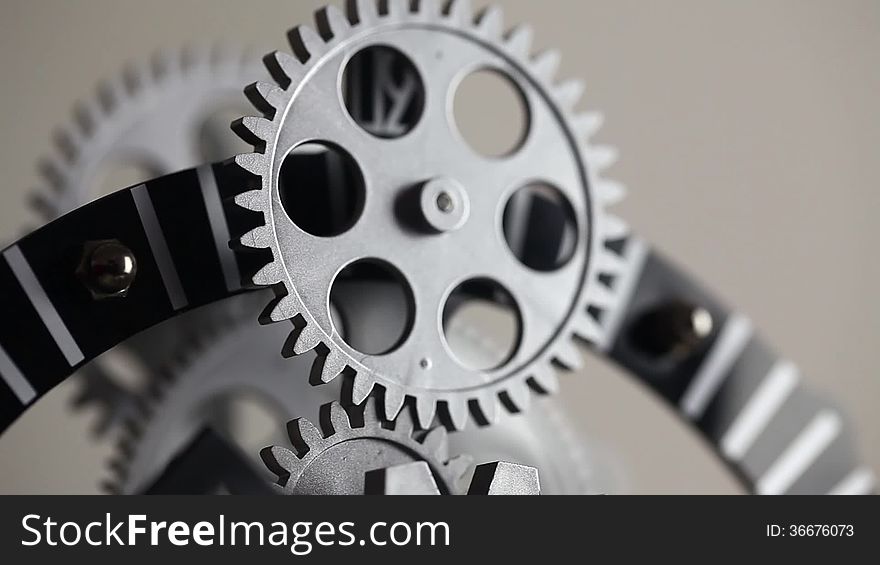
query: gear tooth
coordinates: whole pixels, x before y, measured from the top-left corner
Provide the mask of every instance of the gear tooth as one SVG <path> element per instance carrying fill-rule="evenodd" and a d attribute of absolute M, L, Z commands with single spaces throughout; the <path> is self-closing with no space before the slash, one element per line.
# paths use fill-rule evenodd
<path fill-rule="evenodd" d="M 80 101 L 75 103 L 74 110 L 73 109 L 74 120 L 79 127 L 84 137 L 85 136 L 89 136 L 93 134 L 98 124 L 98 120 L 94 111 L 92 104 Z"/>
<path fill-rule="evenodd" d="M 257 249 L 268 248 L 271 244 L 271 232 L 268 226 L 262 225 L 264 226 L 259 226 L 241 236 L 240 242 L 243 246 Z"/>
<path fill-rule="evenodd" d="M 625 222 L 616 216 L 608 214 L 605 214 L 602 220 L 602 228 L 603 234 L 607 239 L 612 240 L 623 239 L 629 235 L 629 228 Z"/>
<path fill-rule="evenodd" d="M 52 188 L 56 190 L 62 186 L 64 177 L 62 172 L 63 168 L 59 164 L 55 158 L 43 157 L 38 162 L 38 169 L 40 174 L 50 186 Z"/>
<path fill-rule="evenodd" d="M 392 385 L 385 387 L 384 396 L 384 413 L 386 418 L 393 421 L 401 412 L 405 399 L 405 395 L 401 387 Z"/>
<path fill-rule="evenodd" d="M 378 401 L 375 396 L 370 396 L 364 401 L 362 413 L 365 425 L 378 425 L 386 421 L 383 417 L 382 410 Z"/>
<path fill-rule="evenodd" d="M 47 218 L 52 218 L 57 216 L 55 202 L 56 198 L 48 194 L 43 190 L 37 190 L 31 192 L 29 196 L 29 203 L 39 214 Z"/>
<path fill-rule="evenodd" d="M 262 117 L 246 116 L 235 121 L 232 126 L 233 131 L 246 142 L 256 146 L 262 146 L 276 135 L 276 128 L 275 123 Z"/>
<path fill-rule="evenodd" d="M 278 263 L 273 261 L 262 267 L 252 278 L 253 284 L 257 286 L 271 286 L 279 283 L 283 281 L 284 277 L 283 271 Z"/>
<path fill-rule="evenodd" d="M 500 38 L 503 32 L 503 12 L 499 6 L 494 4 L 487 7 L 477 16 L 476 23 L 476 29 L 479 34 L 489 39 L 496 40 Z"/>
<path fill-rule="evenodd" d="M 421 428 L 426 429 L 430 428 L 433 422 L 436 410 L 436 402 L 431 396 L 418 396 L 416 399 L 416 417 Z"/>
<path fill-rule="evenodd" d="M 324 53 L 326 45 L 324 39 L 311 26 L 305 25 L 299 25 L 291 30 L 288 35 L 289 42 L 294 53 L 303 64 L 311 59 L 320 57 Z"/>
<path fill-rule="evenodd" d="M 579 114 L 572 119 L 574 131 L 577 137 L 582 140 L 588 139 L 596 134 L 602 126 L 604 122 L 604 115 L 600 112 L 584 112 Z"/>
<path fill-rule="evenodd" d="M 543 394 L 556 394 L 559 389 L 559 382 L 557 373 L 552 367 L 543 363 L 536 364 L 531 376 L 529 382 L 536 391 Z"/>
<path fill-rule="evenodd" d="M 325 421 L 322 421 L 322 426 L 325 427 L 324 432 L 325 436 L 330 436 L 348 429 L 353 428 L 347 412 L 339 402 L 333 402 L 328 405 L 327 410 L 329 414 Z"/>
<path fill-rule="evenodd" d="M 623 271 L 625 264 L 622 258 L 617 254 L 605 251 L 607 252 L 597 254 L 597 266 L 598 270 L 606 274 L 615 275 Z"/>
<path fill-rule="evenodd" d="M 66 127 L 60 127 L 54 131 L 54 141 L 61 154 L 69 163 L 76 159 L 78 152 L 77 148 L 79 136 L 70 129 Z"/>
<path fill-rule="evenodd" d="M 471 0 L 450 0 L 445 11 L 449 19 L 458 24 L 464 26 L 472 23 L 472 18 L 474 13 L 471 4 Z"/>
<path fill-rule="evenodd" d="M 529 408 L 531 401 L 531 394 L 527 386 L 523 386 L 522 383 L 517 382 L 512 384 L 507 390 L 501 393 L 501 402 L 506 405 L 511 412 L 526 412 Z"/>
<path fill-rule="evenodd" d="M 258 81 L 246 87 L 245 94 L 258 110 L 264 113 L 264 115 L 273 115 L 282 104 L 284 91 L 276 85 L 262 81 Z"/>
<path fill-rule="evenodd" d="M 561 57 L 560 53 L 555 50 L 548 50 L 538 55 L 532 62 L 532 72 L 538 78 L 549 84 L 552 83 L 560 65 Z"/>
<path fill-rule="evenodd" d="M 257 176 L 262 176 L 265 169 L 265 158 L 262 154 L 256 153 L 247 153 L 243 154 L 237 155 L 234 158 L 234 162 L 240 167 L 246 171 Z"/>
<path fill-rule="evenodd" d="M 585 314 L 576 317 L 573 323 L 573 331 L 576 336 L 581 339 L 592 344 L 599 344 L 602 338 L 602 330 L 599 324 L 590 316 Z"/>
<path fill-rule="evenodd" d="M 576 79 L 571 79 L 555 87 L 553 93 L 558 104 L 562 107 L 570 110 L 574 108 L 581 99 L 585 90 L 585 84 L 582 80 Z"/>
<path fill-rule="evenodd" d="M 264 309 L 259 318 L 261 323 L 266 324 L 278 322 L 291 319 L 295 316 L 297 312 L 295 299 L 290 295 L 285 295 L 275 299 Z"/>
<path fill-rule="evenodd" d="M 407 15 L 408 15 L 410 6 L 408 0 L 385 0 L 385 11 L 386 15 L 394 19 L 400 19 Z"/>
<path fill-rule="evenodd" d="M 268 199 L 265 192 L 261 190 L 254 190 L 242 193 L 235 196 L 234 201 L 239 206 L 246 209 L 257 212 L 264 212 L 268 207 Z"/>
<path fill-rule="evenodd" d="M 315 374 L 317 382 L 312 383 L 317 384 L 321 383 L 325 384 L 331 382 L 341 374 L 346 369 L 346 364 L 342 356 L 338 353 L 336 349 L 330 349 L 327 355 L 318 355 L 314 361 L 313 372 Z"/>
<path fill-rule="evenodd" d="M 260 453 L 261 457 L 268 468 L 280 478 L 284 478 L 298 466 L 299 456 L 287 448 L 276 445 L 264 448 Z"/>
<path fill-rule="evenodd" d="M 534 32 L 532 27 L 525 24 L 517 25 L 508 35 L 507 40 L 508 51 L 514 55 L 524 59 L 528 58 L 531 52 L 533 41 Z"/>
<path fill-rule="evenodd" d="M 593 167 L 595 171 L 603 171 L 614 165 L 618 159 L 618 152 L 616 148 L 609 146 L 593 146 L 588 149 L 587 159 L 589 164 Z"/>
<path fill-rule="evenodd" d="M 572 342 L 562 339 L 555 351 L 554 356 L 555 360 L 565 368 L 571 371 L 575 371 L 581 369 L 583 365 L 583 361 L 581 353 Z"/>
<path fill-rule="evenodd" d="M 445 401 L 445 405 L 449 418 L 449 422 L 454 430 L 461 430 L 466 427 L 468 419 L 468 406 L 465 400 L 458 397 L 453 397 Z"/>
<path fill-rule="evenodd" d="M 288 423 L 288 434 L 292 445 L 297 451 L 297 456 L 300 458 L 309 451 L 319 446 L 323 443 L 325 437 L 318 428 L 307 419 L 303 418 L 298 418 Z"/>
<path fill-rule="evenodd" d="M 347 3 L 349 16 L 351 20 L 356 22 L 361 25 L 373 23 L 378 20 L 379 15 L 376 0 L 354 0 Z"/>
<path fill-rule="evenodd" d="M 329 5 L 320 9 L 316 15 L 318 30 L 326 41 L 344 36 L 349 32 L 351 25 L 344 13 L 340 9 L 333 5 Z"/>
<path fill-rule="evenodd" d="M 353 380 L 351 392 L 351 399 L 354 404 L 359 405 L 363 403 L 365 399 L 369 396 L 373 389 L 374 384 L 372 380 L 367 376 L 357 372 Z"/>
<path fill-rule="evenodd" d="M 293 351 L 294 355 L 301 355 L 315 349 L 321 342 L 319 334 L 313 330 L 311 325 L 307 325 L 299 331 L 297 336 L 293 345 Z"/>
<path fill-rule="evenodd" d="M 489 393 L 484 393 L 476 399 L 476 407 L 480 414 L 475 416 L 481 420 L 483 425 L 491 425 L 497 423 L 499 416 L 499 409 L 497 395 Z"/>
<path fill-rule="evenodd" d="M 300 60 L 286 52 L 279 51 L 275 51 L 264 57 L 264 63 L 270 73 L 281 86 L 286 88 L 289 84 L 297 84 L 301 82 L 305 74 L 305 68 Z"/>
<path fill-rule="evenodd" d="M 448 458 L 448 434 L 445 428 L 438 426 L 429 430 L 425 435 L 421 442 L 428 452 L 434 454 L 437 459 L 445 462 Z"/>
<path fill-rule="evenodd" d="M 441 15 L 440 5 L 438 0 L 418 0 L 416 7 L 417 12 L 422 15 L 423 18 L 430 19 L 434 19 Z"/>
<path fill-rule="evenodd" d="M 416 426 L 409 411 L 404 410 L 395 418 L 389 418 L 386 410 L 385 418 L 394 421 L 395 429 L 398 433 L 407 435 L 412 437 Z"/>
<path fill-rule="evenodd" d="M 601 179 L 597 186 L 598 198 L 607 206 L 611 206 L 619 203 L 626 197 L 626 187 L 621 183 L 613 180 L 605 179 Z"/>
<path fill-rule="evenodd" d="M 614 302 L 615 297 L 609 288 L 603 284 L 599 284 L 597 280 L 597 284 L 590 285 L 589 296 L 590 302 L 591 304 L 600 308 L 606 308 Z"/>

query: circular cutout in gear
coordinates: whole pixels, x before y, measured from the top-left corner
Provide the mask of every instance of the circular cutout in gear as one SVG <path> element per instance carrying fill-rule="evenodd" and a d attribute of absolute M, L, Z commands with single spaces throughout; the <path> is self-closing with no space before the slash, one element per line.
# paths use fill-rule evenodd
<path fill-rule="evenodd" d="M 258 284 L 275 286 L 280 295 L 267 316 L 274 321 L 294 319 L 295 333 L 286 350 L 295 354 L 315 350 L 318 354 L 314 374 L 326 383 L 344 372 L 353 377 L 352 400 L 360 404 L 378 384 L 384 391 L 385 414 L 395 416 L 410 396 L 421 426 L 430 427 L 439 412 L 448 427 L 463 428 L 471 411 L 492 422 L 501 406 L 522 405 L 530 390 L 551 391 L 557 386 L 553 366 L 578 367 L 581 356 L 573 340 L 601 341 L 603 327 L 589 312 L 601 309 L 614 294 L 600 282 L 600 274 L 615 274 L 620 264 L 605 242 L 625 236 L 625 226 L 603 211 L 620 193 L 597 174 L 612 162 L 613 152 L 586 144 L 599 122 L 593 115 L 577 115 L 573 109 L 581 91 L 576 83 L 555 84 L 556 59 L 553 54 L 531 57 L 528 33 L 516 30 L 504 35 L 499 9 L 491 8 L 475 21 L 466 4 L 454 2 L 442 12 L 432 3 L 389 2 L 382 12 L 374 1 L 351 1 L 347 15 L 332 7 L 319 12 L 319 32 L 302 25 L 290 34 L 296 56 L 275 53 L 268 63 L 279 85 L 259 83 L 249 90 L 265 114 L 240 121 L 259 152 L 237 156 L 236 163 L 261 179 L 260 188 L 237 196 L 238 205 L 263 213 L 266 223 L 241 237 L 242 245 L 272 250 L 272 260 L 253 279 Z M 347 231 L 333 238 L 315 238 L 292 225 L 281 204 L 283 158 L 294 148 L 311 141 L 341 148 L 361 165 L 365 194 L 361 218 Z M 336 274 L 347 265 L 369 258 L 384 261 L 399 270 L 412 287 L 414 308 L 411 330 L 392 352 L 379 356 L 364 356 L 335 333 L 327 307 Z M 425 92 L 423 113 L 417 127 L 402 137 L 379 141 L 352 121 L 339 89 L 348 54 L 376 46 L 389 46 L 401 52 L 420 70 Z M 445 298 L 463 280 L 491 278 L 506 289 L 518 307 L 521 330 L 516 351 L 502 366 L 486 370 L 466 368 L 451 355 L 441 333 Z M 486 161 L 463 142 L 449 113 L 455 83 L 476 68 L 498 69 L 513 81 L 530 107 L 529 129 L 515 154 Z M 570 260 L 550 274 L 527 268 L 509 251 L 500 218 L 512 191 L 540 179 L 557 188 L 571 205 L 577 227 Z M 410 207 L 408 195 L 436 178 L 455 191 L 440 190 L 426 208 L 417 198 Z M 468 212 L 463 220 L 445 224 L 442 214 L 458 211 L 458 202 L 467 202 Z M 412 212 L 414 221 L 401 221 L 402 212 Z M 434 229 L 412 229 L 419 222 Z"/>

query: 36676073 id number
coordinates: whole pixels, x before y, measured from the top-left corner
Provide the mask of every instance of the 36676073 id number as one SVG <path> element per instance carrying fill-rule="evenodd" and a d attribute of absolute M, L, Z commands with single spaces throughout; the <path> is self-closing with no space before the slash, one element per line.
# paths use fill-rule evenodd
<path fill-rule="evenodd" d="M 854 537 L 854 529 L 853 525 L 840 524 L 836 525 L 820 524 L 794 524 L 786 525 L 768 524 L 765 529 L 768 537 Z"/>

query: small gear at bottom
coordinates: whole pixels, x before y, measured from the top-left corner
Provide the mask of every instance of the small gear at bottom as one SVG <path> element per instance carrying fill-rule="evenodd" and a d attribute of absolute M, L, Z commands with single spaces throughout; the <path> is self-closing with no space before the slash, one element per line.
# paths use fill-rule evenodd
<path fill-rule="evenodd" d="M 285 494 L 318 494 L 322 495 L 363 494 L 365 490 L 365 475 L 372 472 L 423 461 L 427 465 L 440 493 L 456 494 L 461 492 L 460 484 L 471 463 L 470 457 L 460 456 L 449 459 L 447 433 L 443 428 L 436 428 L 424 433 L 418 433 L 410 416 L 404 413 L 393 423 L 384 419 L 377 403 L 371 399 L 360 409 L 356 407 L 347 409 L 337 402 L 324 405 L 320 412 L 320 429 L 304 418 L 293 419 L 288 425 L 288 432 L 293 450 L 278 445 L 265 448 L 260 454 L 268 468 L 277 475 L 279 486 Z"/>

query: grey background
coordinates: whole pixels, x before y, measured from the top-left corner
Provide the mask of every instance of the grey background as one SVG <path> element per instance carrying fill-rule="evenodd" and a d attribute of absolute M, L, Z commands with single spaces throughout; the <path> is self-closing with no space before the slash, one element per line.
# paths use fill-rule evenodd
<path fill-rule="evenodd" d="M 618 211 L 645 235 L 695 271 L 732 303 L 747 311 L 780 350 L 800 364 L 808 381 L 834 395 L 859 428 L 862 449 L 873 468 L 880 468 L 880 429 L 876 404 L 880 398 L 876 364 L 880 271 L 876 257 L 878 197 L 876 164 L 880 137 L 880 3 L 872 0 L 820 1 L 529 1 L 501 1 L 509 22 L 532 22 L 539 47 L 554 45 L 564 52 L 562 75 L 587 79 L 586 107 L 603 110 L 607 120 L 599 140 L 621 147 L 622 158 L 612 175 L 630 187 L 630 197 Z M 307 19 L 323 1 L 117 0 L 3 0 L 0 9 L 0 128 L 2 132 L 0 208 L 0 240 L 14 237 L 29 217 L 24 198 L 36 181 L 35 158 L 49 151 L 51 128 L 67 120 L 73 100 L 90 94 L 98 78 L 117 72 L 124 60 L 142 57 L 158 47 L 174 47 L 190 40 L 224 38 L 282 49 L 286 29 Z M 590 359 L 586 372 L 563 379 L 563 399 L 585 434 L 611 451 L 628 472 L 628 491 L 651 493 L 738 493 L 738 488 L 695 436 L 643 390 L 601 362 Z M 64 407 L 71 388 L 62 386 L 26 415 L 0 442 L 0 492 L 89 492 L 95 489 L 109 447 L 85 441 L 89 415 L 71 416 Z"/>

